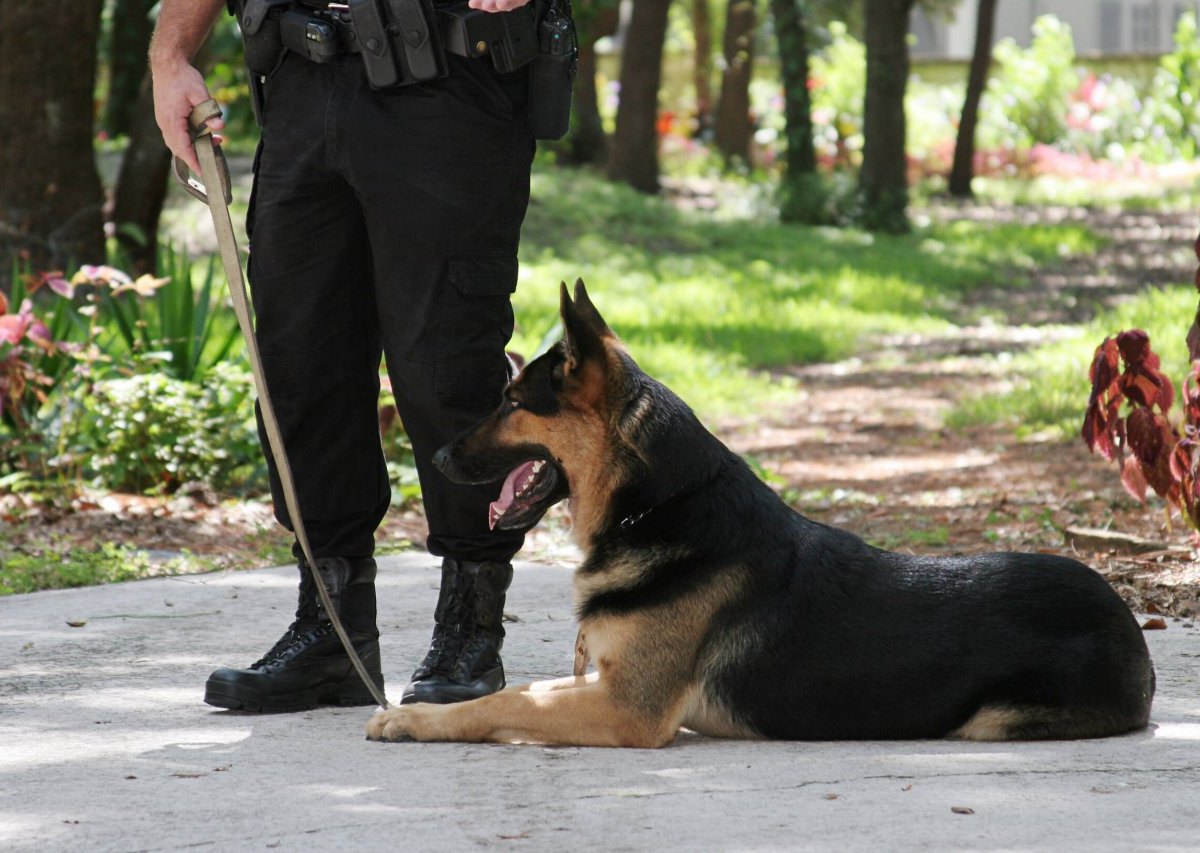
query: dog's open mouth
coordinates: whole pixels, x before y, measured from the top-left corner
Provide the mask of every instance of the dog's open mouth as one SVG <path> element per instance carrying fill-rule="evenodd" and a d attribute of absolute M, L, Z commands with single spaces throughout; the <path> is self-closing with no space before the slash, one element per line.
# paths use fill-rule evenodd
<path fill-rule="evenodd" d="M 535 523 L 547 508 L 558 499 L 555 491 L 561 480 L 556 465 L 544 459 L 534 459 L 522 463 L 510 471 L 505 480 L 499 497 L 489 505 L 489 528 L 509 529 Z"/>

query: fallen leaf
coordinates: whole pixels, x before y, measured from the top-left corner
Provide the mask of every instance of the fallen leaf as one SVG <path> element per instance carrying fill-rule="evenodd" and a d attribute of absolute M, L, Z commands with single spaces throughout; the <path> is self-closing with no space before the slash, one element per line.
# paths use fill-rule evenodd
<path fill-rule="evenodd" d="M 1160 617 L 1154 617 L 1149 619 L 1141 626 L 1143 630 L 1164 630 L 1168 627 L 1166 621 Z"/>
<path fill-rule="evenodd" d="M 900 789 L 904 792 L 907 792 L 912 790 L 913 786 L 911 783 Z"/>
<path fill-rule="evenodd" d="M 135 780 L 139 778 L 134 775 L 128 775 L 123 778 L 126 780 Z"/>
<path fill-rule="evenodd" d="M 829 800 L 837 800 L 839 797 L 839 795 L 830 793 L 824 795 L 824 799 Z"/>
<path fill-rule="evenodd" d="M 530 838 L 530 831 L 526 831 L 521 833 L 513 835 L 509 835 L 499 834 L 498 837 L 503 840 L 518 840 Z"/>
<path fill-rule="evenodd" d="M 963 806 L 954 806 L 950 809 L 953 813 L 963 815 L 969 815 L 974 814 L 974 810 L 971 808 Z"/>
<path fill-rule="evenodd" d="M 66 623 L 68 626 L 76 628 L 83 627 L 87 624 L 87 620 L 86 619 L 82 620 L 66 620 Z"/>
<path fill-rule="evenodd" d="M 196 778 L 200 778 L 206 774 L 200 773 L 176 772 L 171 774 L 172 777 L 189 779 Z"/>

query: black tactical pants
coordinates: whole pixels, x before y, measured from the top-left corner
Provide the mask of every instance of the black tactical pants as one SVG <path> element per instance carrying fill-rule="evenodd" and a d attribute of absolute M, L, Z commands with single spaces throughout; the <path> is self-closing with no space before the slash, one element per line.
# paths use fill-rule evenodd
<path fill-rule="evenodd" d="M 374 551 L 374 532 L 389 505 L 389 487 L 378 429 L 378 369 L 383 352 L 400 414 L 414 448 L 430 531 L 428 546 L 433 555 L 472 560 L 506 560 L 522 546 L 522 534 L 489 532 L 487 506 L 500 487 L 469 488 L 452 484 L 430 466 L 434 451 L 495 407 L 508 374 L 504 350 L 514 328 L 510 297 L 516 285 L 519 230 L 527 208 L 533 142 L 525 126 L 525 73 L 499 76 L 486 61 L 450 56 L 451 74 L 440 81 L 383 91 L 368 89 L 358 56 L 320 65 L 289 54 L 267 82 L 262 136 L 247 224 L 251 249 L 249 273 L 266 376 L 299 490 L 300 505 L 316 556 L 368 556 Z M 269 460 L 276 517 L 291 530 L 275 471 Z"/>

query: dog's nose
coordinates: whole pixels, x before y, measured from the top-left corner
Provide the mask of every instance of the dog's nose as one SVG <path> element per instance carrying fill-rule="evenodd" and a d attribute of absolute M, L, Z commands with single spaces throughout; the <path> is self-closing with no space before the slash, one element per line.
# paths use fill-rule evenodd
<path fill-rule="evenodd" d="M 444 473 L 450 461 L 450 446 L 448 445 L 438 450 L 435 454 L 432 461 L 435 467 L 440 471 Z"/>

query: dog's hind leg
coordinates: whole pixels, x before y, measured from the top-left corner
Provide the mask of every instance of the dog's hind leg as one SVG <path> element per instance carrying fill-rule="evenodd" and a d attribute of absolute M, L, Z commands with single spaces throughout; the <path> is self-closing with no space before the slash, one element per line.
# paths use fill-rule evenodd
<path fill-rule="evenodd" d="M 378 740 L 398 740 L 529 743 L 564 745 L 656 748 L 670 744 L 678 730 L 683 712 L 683 700 L 672 703 L 665 713 L 647 713 L 615 700 L 601 680 L 593 678 L 581 687 L 551 681 L 549 689 L 514 688 L 472 701 L 450 705 L 413 704 L 394 707 L 376 714 L 367 725 L 368 738 Z"/>
<path fill-rule="evenodd" d="M 950 733 L 949 738 L 980 741 L 1033 740 L 1059 740 L 1104 737 L 1123 733 L 1144 727 L 1147 722 L 1146 718 L 1103 709 L 1023 706 L 982 708 L 965 723 Z"/>

